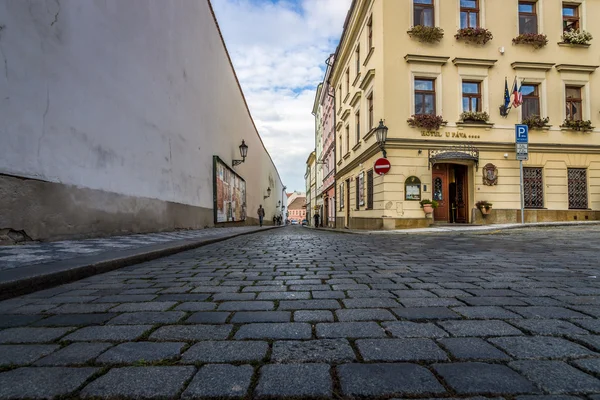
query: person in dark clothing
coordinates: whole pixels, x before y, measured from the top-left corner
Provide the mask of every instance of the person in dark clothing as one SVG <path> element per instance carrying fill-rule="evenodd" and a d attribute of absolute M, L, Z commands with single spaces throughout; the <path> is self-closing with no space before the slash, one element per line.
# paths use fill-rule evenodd
<path fill-rule="evenodd" d="M 315 228 L 318 228 L 319 226 L 319 221 L 320 215 L 317 213 L 315 213 L 313 217 L 314 219 Z"/>
<path fill-rule="evenodd" d="M 265 211 L 261 204 L 259 207 L 257 211 L 257 215 L 258 213 L 260 227 L 264 226 L 263 225 L 263 220 L 265 215 Z"/>

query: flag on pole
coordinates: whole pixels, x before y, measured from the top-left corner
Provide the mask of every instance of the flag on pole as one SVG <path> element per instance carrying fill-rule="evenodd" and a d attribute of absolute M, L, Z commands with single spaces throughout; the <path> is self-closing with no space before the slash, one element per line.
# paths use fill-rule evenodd
<path fill-rule="evenodd" d="M 505 82 L 504 101 L 504 108 L 507 110 L 510 104 L 510 95 L 507 80 L 506 76 L 505 78 Z"/>
<path fill-rule="evenodd" d="M 522 94 L 520 85 L 517 89 L 517 80 L 515 77 L 513 92 L 513 104 L 515 108 L 518 108 L 523 102 Z"/>

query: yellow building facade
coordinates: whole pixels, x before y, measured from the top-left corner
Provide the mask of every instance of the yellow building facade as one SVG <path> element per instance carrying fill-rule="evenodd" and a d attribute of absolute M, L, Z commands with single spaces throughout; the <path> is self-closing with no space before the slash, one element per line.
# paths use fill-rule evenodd
<path fill-rule="evenodd" d="M 600 78 L 597 69 L 600 64 L 600 29 L 592 17 L 600 15 L 600 1 L 596 0 L 501 0 L 354 0 L 346 20 L 330 82 L 336 92 L 336 226 L 357 229 L 392 229 L 429 226 L 431 222 L 488 223 L 520 222 L 520 162 L 516 160 L 515 124 L 529 123 L 529 158 L 524 163 L 525 222 L 600 220 L 600 156 Z M 374 131 L 381 119 L 389 129 L 385 149 L 392 169 L 381 177 L 373 171 L 374 162 L 383 155 Z M 439 205 L 431 215 L 425 213 L 419 202 L 425 199 L 435 199 Z M 489 215 L 475 206 L 482 201 L 493 203 Z M 507 85 L 512 106 L 503 111 Z M 575 29 L 575 34 L 564 38 L 564 29 Z M 515 81 L 522 95 L 513 96 Z M 512 105 L 514 97 L 522 104 Z"/>

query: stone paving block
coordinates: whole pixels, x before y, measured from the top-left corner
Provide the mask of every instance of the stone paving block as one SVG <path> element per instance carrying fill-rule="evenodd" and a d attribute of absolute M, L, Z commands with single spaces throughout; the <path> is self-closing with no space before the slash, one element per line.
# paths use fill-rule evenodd
<path fill-rule="evenodd" d="M 529 306 L 525 307 L 509 306 L 506 308 L 519 314 L 526 318 L 555 319 L 587 318 L 591 318 L 588 316 L 583 314 L 563 307 L 541 306 Z"/>
<path fill-rule="evenodd" d="M 592 332 L 597 334 L 600 333 L 600 320 L 596 319 L 581 319 L 577 320 L 572 320 L 574 323 Z"/>
<path fill-rule="evenodd" d="M 600 306 L 569 306 L 569 308 L 587 315 L 592 316 L 596 318 L 600 318 Z"/>
<path fill-rule="evenodd" d="M 527 304 L 522 298 L 512 297 L 496 297 L 492 296 L 488 297 L 477 297 L 473 296 L 469 297 L 465 297 L 459 296 L 458 299 L 463 302 L 470 306 L 526 306 Z"/>
<path fill-rule="evenodd" d="M 225 323 L 230 314 L 229 312 L 214 312 L 210 311 L 206 312 L 200 311 L 202 312 L 197 312 L 193 314 L 184 321 L 187 323 L 210 324 L 221 324 Z"/>
<path fill-rule="evenodd" d="M 337 372 L 339 377 L 343 395 L 348 397 L 353 396 L 375 397 L 380 396 L 405 395 L 415 396 L 420 395 L 441 395 L 446 393 L 444 387 L 440 384 L 432 373 L 422 366 L 406 363 L 386 363 L 382 364 L 344 364 L 337 367 Z"/>
<path fill-rule="evenodd" d="M 65 337 L 61 340 L 70 341 L 114 341 L 114 342 L 135 340 L 153 327 L 150 325 L 128 325 L 126 326 L 108 325 L 106 326 L 92 326 L 81 328 Z"/>
<path fill-rule="evenodd" d="M 223 311 L 242 311 L 265 310 L 274 310 L 274 303 L 271 301 L 231 301 L 229 302 L 223 302 L 218 306 L 218 310 Z"/>
<path fill-rule="evenodd" d="M 73 343 L 37 361 L 34 365 L 39 366 L 64 366 L 84 364 L 94 359 L 104 351 L 113 345 L 109 343 Z"/>
<path fill-rule="evenodd" d="M 242 325 L 235 335 L 235 339 L 310 339 L 312 335 L 311 325 L 307 323 L 293 323 L 257 323 Z"/>
<path fill-rule="evenodd" d="M 186 381 L 192 377 L 195 372 L 195 368 L 186 366 L 152 366 L 148 367 L 134 367 L 114 368 L 108 371 L 108 373 L 100 377 L 84 387 L 81 393 L 81 398 L 128 398 L 147 399 L 176 398 L 183 388 Z"/>
<path fill-rule="evenodd" d="M 578 327 L 571 323 L 566 321 L 554 319 L 520 319 L 518 320 L 513 320 L 507 321 L 519 328 L 531 332 L 532 334 L 543 335 L 570 335 L 587 334 L 590 332 Z M 580 321 L 586 321 L 585 319 Z"/>
<path fill-rule="evenodd" d="M 165 312 L 145 312 L 125 313 L 121 314 L 107 322 L 107 325 L 132 325 L 155 324 L 164 324 L 175 323 L 181 320 L 187 313 L 180 311 L 167 311 Z"/>
<path fill-rule="evenodd" d="M 321 363 L 338 363 L 355 361 L 356 357 L 352 348 L 347 339 L 320 339 L 322 340 L 298 341 L 278 341 L 274 343 L 271 358 L 272 362 L 281 363 L 308 363 L 312 362 Z"/>
<path fill-rule="evenodd" d="M 507 289 L 476 289 L 466 288 L 465 290 L 471 294 L 475 296 L 488 297 L 496 297 L 517 296 L 523 296 L 523 294 L 519 292 L 513 290 Z"/>
<path fill-rule="evenodd" d="M 45 356 L 55 351 L 61 347 L 58 345 L 0 345 L 0 366 L 23 365 L 28 365 L 40 358 Z"/>
<path fill-rule="evenodd" d="M 509 366 L 517 370 L 541 388 L 550 393 L 556 394 L 565 393 L 598 393 L 600 390 L 600 380 L 585 373 L 580 371 L 564 362 L 560 361 L 517 361 L 509 363 Z"/>
<path fill-rule="evenodd" d="M 336 313 L 338 320 L 342 322 L 349 321 L 396 321 L 396 319 L 390 311 L 383 309 L 344 309 L 340 310 L 337 310 Z"/>
<path fill-rule="evenodd" d="M 405 307 L 443 307 L 460 306 L 464 306 L 464 303 L 454 298 L 449 298 L 428 297 L 424 298 L 399 298 L 398 301 Z"/>
<path fill-rule="evenodd" d="M 416 289 L 411 289 L 407 290 L 396 290 L 392 292 L 401 299 L 401 300 L 407 298 L 421 298 L 430 297 L 435 298 L 439 297 L 435 294 L 427 290 Z"/>
<path fill-rule="evenodd" d="M 43 318 L 43 315 L 20 315 L 4 314 L 0 314 L 0 328 L 6 328 L 26 326 L 31 324 Z"/>
<path fill-rule="evenodd" d="M 363 291 L 370 290 L 369 286 L 365 284 L 358 284 L 354 283 L 356 284 L 340 284 L 332 285 L 332 289 L 338 291 L 356 291 L 361 290 Z"/>
<path fill-rule="evenodd" d="M 346 298 L 346 296 L 344 292 L 336 291 L 315 291 L 313 292 L 312 293 L 312 298 L 315 299 L 342 299 Z"/>
<path fill-rule="evenodd" d="M 196 294 L 187 293 L 189 294 L 172 294 L 160 295 L 152 300 L 159 302 L 169 301 L 184 302 L 201 302 L 206 300 L 211 296 L 208 294 L 200 294 L 194 293 Z"/>
<path fill-rule="evenodd" d="M 342 308 L 337 300 L 329 300 L 325 299 L 323 300 L 304 300 L 284 301 L 280 301 L 279 305 L 278 310 L 299 310 L 310 309 L 314 310 L 333 309 L 337 309 Z"/>
<path fill-rule="evenodd" d="M 587 349 L 580 345 L 561 338 L 540 336 L 534 337 L 513 337 L 491 338 L 489 341 L 502 349 L 512 356 L 522 359 L 559 358 L 571 357 L 570 358 L 585 356 L 600 356 L 600 354 Z"/>
<path fill-rule="evenodd" d="M 316 333 L 318 338 L 363 338 L 386 337 L 385 330 L 375 322 L 335 322 L 333 323 L 318 323 L 316 326 Z"/>
<path fill-rule="evenodd" d="M 76 326 L 97 325 L 101 325 L 119 314 L 113 313 L 99 313 L 97 314 L 64 314 L 51 316 L 42 320 L 38 321 L 30 326 Z"/>
<path fill-rule="evenodd" d="M 310 299 L 310 292 L 261 292 L 263 293 L 258 293 L 257 300 L 303 300 Z"/>
<path fill-rule="evenodd" d="M 153 302 L 131 303 L 125 303 L 115 307 L 111 309 L 111 312 L 149 312 L 153 311 L 158 312 L 167 310 L 174 306 L 178 302 L 170 301 L 163 302 Z"/>
<path fill-rule="evenodd" d="M 98 357 L 96 362 L 103 364 L 117 364 L 136 363 L 140 361 L 151 362 L 163 360 L 170 360 L 178 358 L 181 350 L 185 345 L 185 343 L 171 342 L 162 342 L 158 343 L 150 342 L 129 342 L 120 344 L 108 350 Z"/>
<path fill-rule="evenodd" d="M 182 311 L 186 311 L 190 312 L 199 311 L 207 311 L 214 310 L 217 305 L 216 303 L 206 302 L 185 302 L 176 306 L 173 310 Z"/>
<path fill-rule="evenodd" d="M 414 320 L 435 320 L 458 319 L 462 319 L 462 317 L 458 314 L 446 307 L 412 307 L 410 308 L 393 308 L 392 311 L 399 319 Z"/>
<path fill-rule="evenodd" d="M 322 310 L 300 310 L 294 312 L 294 322 L 334 322 L 334 317 L 332 311 Z"/>
<path fill-rule="evenodd" d="M 255 396 L 259 398 L 270 397 L 330 397 L 332 394 L 333 386 L 330 375 L 330 366 L 326 364 L 286 364 L 282 365 L 272 364 L 261 367 L 258 380 L 258 384 L 255 390 Z"/>
<path fill-rule="evenodd" d="M 237 292 L 240 290 L 240 286 L 199 286 L 197 287 L 191 291 L 192 294 L 201 293 L 218 293 Z"/>
<path fill-rule="evenodd" d="M 228 337 L 232 329 L 232 325 L 171 325 L 161 327 L 155 331 L 150 336 L 150 340 L 188 341 L 207 340 L 223 340 Z"/>
<path fill-rule="evenodd" d="M 65 304 L 52 309 L 52 314 L 72 314 L 95 313 L 100 313 L 107 312 L 109 309 L 118 305 L 117 303 L 110 303 L 94 304 L 90 303 L 88 304 Z"/>
<path fill-rule="evenodd" d="M 74 329 L 73 327 L 55 328 L 37 327 L 17 327 L 5 329 L 0 331 L 0 343 L 41 343 L 52 342 L 68 333 Z"/>
<path fill-rule="evenodd" d="M 82 368 L 48 367 L 28 367 L 16 369 L 6 372 L 0 374 L 0 398 L 5 399 L 15 399 L 19 398 L 36 399 L 43 399 L 54 398 L 60 396 L 67 396 L 76 390 L 90 377 L 100 369 L 88 367 Z"/>
<path fill-rule="evenodd" d="M 254 293 L 219 293 L 212 296 L 213 301 L 247 301 L 254 300 L 257 294 Z"/>
<path fill-rule="evenodd" d="M 259 341 L 202 341 L 192 346 L 182 355 L 182 363 L 194 363 L 198 362 L 207 363 L 251 362 L 263 360 L 267 353 L 269 346 L 267 342 Z"/>
<path fill-rule="evenodd" d="M 350 298 L 396 298 L 390 291 L 384 290 L 348 290 L 346 295 Z"/>
<path fill-rule="evenodd" d="M 302 284 L 309 285 L 321 285 L 322 281 L 319 279 L 290 279 L 285 281 L 286 286 L 287 285 L 304 285 Z"/>
<path fill-rule="evenodd" d="M 452 389 L 461 395 L 499 393 L 506 395 L 538 393 L 541 392 L 535 386 L 522 376 L 504 365 L 480 363 L 481 362 L 466 362 L 462 363 L 442 364 L 434 364 L 433 367 L 436 371 Z"/>
<path fill-rule="evenodd" d="M 387 298 L 358 298 L 354 299 L 347 299 L 341 300 L 346 308 L 394 308 L 399 307 L 399 303 L 395 299 Z"/>
<path fill-rule="evenodd" d="M 158 296 L 154 294 L 147 294 L 145 295 L 116 295 L 104 296 L 100 297 L 93 302 L 95 303 L 120 303 L 143 302 L 150 302 Z"/>
<path fill-rule="evenodd" d="M 446 353 L 436 345 L 436 343 L 429 339 L 361 339 L 355 341 L 360 353 L 365 361 L 390 361 L 394 362 L 403 361 L 444 361 L 448 360 Z"/>
<path fill-rule="evenodd" d="M 236 312 L 231 320 L 231 323 L 249 323 L 272 322 L 289 322 L 291 319 L 291 312 L 281 311 L 249 311 L 245 312 Z"/>
<path fill-rule="evenodd" d="M 522 305 L 539 306 L 564 306 L 565 303 L 549 297 L 519 297 L 514 299 L 520 300 L 526 304 Z"/>
<path fill-rule="evenodd" d="M 289 285 L 289 290 L 296 291 L 330 291 L 332 290 L 331 286 L 327 285 L 291 285 L 290 287 Z"/>
<path fill-rule="evenodd" d="M 459 289 L 432 289 L 429 291 L 440 297 L 470 297 L 471 295 L 463 290 Z"/>
<path fill-rule="evenodd" d="M 506 336 L 523 335 L 523 332 L 503 321 L 493 320 L 486 321 L 472 320 L 459 320 L 455 321 L 441 321 L 437 323 L 439 325 L 453 336 L 461 337 L 482 336 L 480 337 L 493 336 Z"/>
<path fill-rule="evenodd" d="M 29 304 L 17 308 L 5 310 L 4 312 L 12 314 L 41 314 L 48 313 L 53 310 L 54 310 L 59 306 L 56 304 Z"/>
<path fill-rule="evenodd" d="M 459 360 L 479 360 L 483 361 L 490 360 L 512 360 L 512 358 L 487 342 L 480 338 L 444 338 L 437 341 L 450 352 L 453 357 Z"/>
<path fill-rule="evenodd" d="M 254 370 L 252 366 L 248 365 L 237 366 L 229 365 L 206 365 L 198 371 L 182 395 L 182 399 L 190 399 L 205 398 L 209 397 L 218 398 L 244 397 L 247 393 L 251 383 Z"/>
<path fill-rule="evenodd" d="M 495 306 L 471 306 L 467 307 L 453 307 L 452 310 L 464 316 L 469 319 L 499 319 L 518 318 L 522 318 L 520 315 L 507 310 L 501 307 Z"/>
<path fill-rule="evenodd" d="M 447 332 L 431 323 L 421 323 L 406 321 L 397 321 L 393 322 L 386 322 L 382 323 L 385 330 L 395 337 L 406 338 L 437 338 L 449 336 Z"/>
<path fill-rule="evenodd" d="M 598 358 L 593 358 L 591 359 L 573 360 L 571 363 L 575 366 L 589 373 L 593 374 L 600 375 L 600 359 Z"/>
<path fill-rule="evenodd" d="M 48 298 L 43 299 L 36 302 L 39 304 L 56 304 L 79 303 L 88 303 L 99 298 L 99 296 L 65 296 L 61 295 L 59 296 L 55 296 Z"/>
<path fill-rule="evenodd" d="M 516 397 L 516 400 L 581 400 L 581 398 L 580 397 L 564 395 L 522 395 Z"/>

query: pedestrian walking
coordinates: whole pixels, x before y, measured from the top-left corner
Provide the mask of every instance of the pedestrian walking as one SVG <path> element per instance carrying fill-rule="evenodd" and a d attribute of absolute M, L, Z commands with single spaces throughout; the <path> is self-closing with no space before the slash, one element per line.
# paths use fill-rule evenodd
<path fill-rule="evenodd" d="M 264 226 L 263 225 L 263 220 L 265 215 L 265 211 L 261 204 L 259 207 L 257 211 L 257 215 L 258 213 L 260 227 Z"/>
<path fill-rule="evenodd" d="M 313 217 L 314 219 L 315 228 L 318 228 L 319 226 L 319 221 L 320 215 L 317 213 L 315 213 Z"/>

